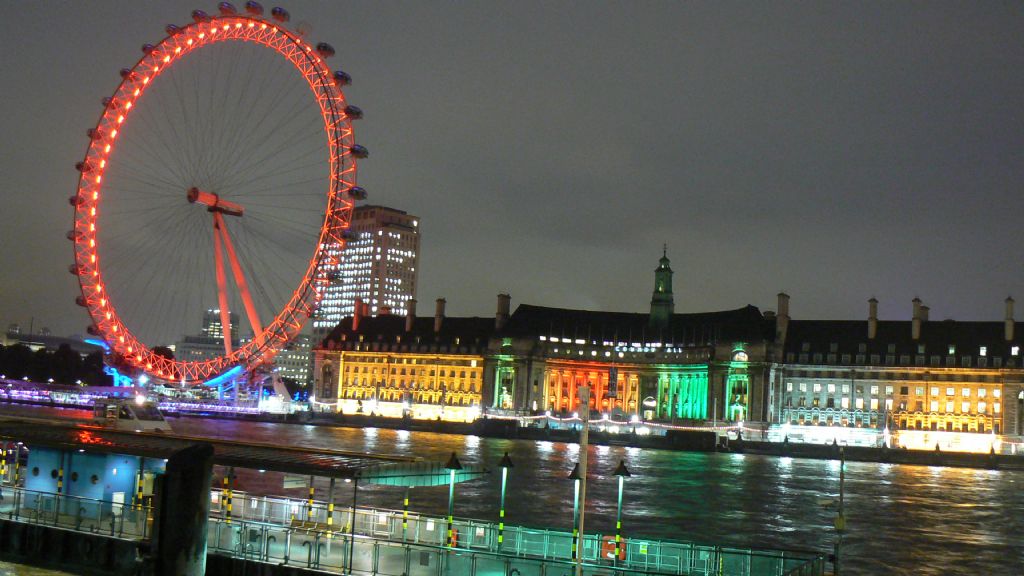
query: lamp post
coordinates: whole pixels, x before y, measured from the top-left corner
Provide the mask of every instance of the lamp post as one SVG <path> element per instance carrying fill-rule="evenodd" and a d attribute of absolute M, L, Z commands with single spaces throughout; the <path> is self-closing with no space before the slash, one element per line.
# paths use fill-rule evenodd
<path fill-rule="evenodd" d="M 508 471 L 513 465 L 508 453 L 509 452 L 505 452 L 503 457 L 499 463 L 502 470 L 498 529 L 497 546 L 498 551 L 500 551 L 503 543 L 503 536 L 505 512 L 505 499 Z"/>
<path fill-rule="evenodd" d="M 618 487 L 617 508 L 616 525 L 615 544 L 613 560 L 613 565 L 617 564 L 619 559 L 621 546 L 622 506 L 623 497 L 624 479 L 631 476 L 631 474 L 625 465 L 624 460 L 620 460 L 620 463 L 612 475 L 618 477 Z"/>
<path fill-rule="evenodd" d="M 449 497 L 447 523 L 447 540 L 446 544 L 449 548 L 454 546 L 453 531 L 453 513 L 454 491 L 455 478 L 457 469 L 461 471 L 462 467 L 454 451 L 451 455 L 444 467 L 449 470 L 450 474 L 449 487 Z"/>
<path fill-rule="evenodd" d="M 568 477 L 569 479 L 574 481 L 573 515 L 571 549 L 571 559 L 575 562 L 577 555 L 577 547 L 579 511 L 580 480 L 579 469 L 579 465 L 577 462 Z"/>

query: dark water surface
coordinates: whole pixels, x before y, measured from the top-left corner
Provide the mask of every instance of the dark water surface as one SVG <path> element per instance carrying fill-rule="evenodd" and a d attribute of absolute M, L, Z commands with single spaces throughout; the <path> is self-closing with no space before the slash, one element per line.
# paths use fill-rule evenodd
<path fill-rule="evenodd" d="M 679 540 L 753 548 L 799 548 L 830 552 L 836 539 L 832 524 L 836 509 L 827 503 L 839 496 L 839 462 L 746 455 L 712 454 L 590 446 L 586 525 L 587 532 L 613 533 L 616 499 L 615 466 L 624 458 L 633 476 L 626 481 L 622 530 L 626 536 Z M 844 575 L 908 574 L 1024 575 L 1024 473 L 1017 472 L 850 462 L 846 469 L 845 510 L 848 524 L 842 550 Z M 443 462 L 453 450 L 463 463 L 482 464 L 494 469 L 506 450 L 514 461 L 506 499 L 508 524 L 569 530 L 572 513 L 572 484 L 567 477 L 580 452 L 576 444 L 497 439 L 378 429 L 354 429 L 187 418 L 171 419 L 178 433 L 302 446 L 419 456 Z M 460 484 L 456 490 L 456 516 L 496 520 L 500 486 L 500 472 L 484 479 Z M 447 508 L 447 487 L 413 489 L 410 509 L 443 516 Z M 402 488 L 359 486 L 359 505 L 401 508 Z M 279 475 L 240 474 L 238 489 L 281 494 Z M 350 503 L 351 484 L 340 487 L 336 501 Z M 58 417 L 78 416 L 77 411 L 41 410 Z M 326 487 L 318 485 L 318 498 Z"/>

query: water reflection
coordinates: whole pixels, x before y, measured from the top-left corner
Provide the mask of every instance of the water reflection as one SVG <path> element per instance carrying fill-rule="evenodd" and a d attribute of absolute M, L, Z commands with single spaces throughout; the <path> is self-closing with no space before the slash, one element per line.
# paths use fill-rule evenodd
<path fill-rule="evenodd" d="M 623 458 L 633 475 L 624 485 L 623 532 L 627 538 L 667 538 L 717 544 L 769 548 L 809 548 L 830 552 L 836 537 L 832 525 L 838 493 L 839 462 L 753 456 L 675 452 L 611 446 L 589 449 L 587 531 L 613 533 L 617 484 L 612 472 Z M 934 576 L 949 574 L 1019 575 L 1024 561 L 1024 514 L 1024 491 L 1019 490 L 1020 472 L 847 462 L 845 504 L 848 529 L 843 541 L 844 575 L 907 574 Z M 577 444 L 492 439 L 378 429 L 307 428 L 278 424 L 187 419 L 174 419 L 175 428 L 193 434 L 273 443 L 420 456 L 442 462 L 454 451 L 466 464 L 482 464 L 494 470 L 506 450 L 516 465 L 509 472 L 506 521 L 510 524 L 569 529 L 572 513 L 572 483 L 566 477 L 580 454 Z M 495 473 L 484 479 L 458 485 L 455 503 L 455 515 L 496 520 L 501 476 Z M 441 516 L 447 511 L 446 487 L 412 489 L 410 508 Z M 359 502 L 389 508 L 401 508 L 402 488 L 359 485 Z M 281 492 L 280 475 L 255 473 L 241 489 Z M 350 502 L 352 484 L 338 484 L 338 503 Z M 326 486 L 317 486 L 317 494 L 325 494 Z"/>

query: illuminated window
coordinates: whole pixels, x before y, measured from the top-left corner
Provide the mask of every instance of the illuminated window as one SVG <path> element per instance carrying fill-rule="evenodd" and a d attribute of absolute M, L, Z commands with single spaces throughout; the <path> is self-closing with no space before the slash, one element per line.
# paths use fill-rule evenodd
<path fill-rule="evenodd" d="M 792 382 L 787 382 L 786 385 L 786 391 L 788 392 L 792 392 L 793 390 L 793 386 Z"/>
<path fill-rule="evenodd" d="M 821 391 L 822 388 L 820 383 L 814 383 L 813 386 L 813 391 L 816 393 L 822 392 Z"/>
<path fill-rule="evenodd" d="M 845 409 L 849 409 L 849 403 L 850 405 L 849 399 L 848 397 L 844 397 L 842 398 L 841 399 L 841 408 Z"/>
<path fill-rule="evenodd" d="M 935 396 L 939 395 L 939 388 L 937 387 L 932 387 L 931 390 L 930 394 L 933 396 Z"/>
<path fill-rule="evenodd" d="M 885 391 L 886 395 L 892 395 L 894 390 L 893 386 L 886 386 Z"/>
<path fill-rule="evenodd" d="M 1000 413 L 1001 409 L 1001 404 L 998 402 L 994 402 L 993 405 L 993 409 L 996 414 Z"/>
<path fill-rule="evenodd" d="M 828 384 L 827 389 L 830 394 L 834 394 L 836 391 L 836 385 L 834 384 Z"/>
<path fill-rule="evenodd" d="M 934 400 L 933 399 L 930 403 L 930 411 L 933 412 L 937 412 L 938 410 L 938 401 Z"/>
<path fill-rule="evenodd" d="M 971 406 L 970 402 L 965 401 L 961 403 L 961 412 L 966 413 L 970 412 L 970 406 Z"/>
<path fill-rule="evenodd" d="M 954 402 L 952 401 L 947 401 L 945 404 L 945 411 L 948 413 L 952 413 L 954 410 Z"/>
<path fill-rule="evenodd" d="M 805 383 L 801 383 L 800 382 L 799 387 L 800 392 L 806 392 L 807 390 L 807 384 Z"/>
<path fill-rule="evenodd" d="M 850 386 L 849 384 L 846 384 L 842 385 L 842 392 L 845 394 L 849 394 L 850 390 Z"/>
<path fill-rule="evenodd" d="M 856 398 L 855 403 L 856 409 L 861 410 L 864 406 L 864 402 L 863 398 Z"/>
<path fill-rule="evenodd" d="M 925 391 L 926 390 L 922 387 L 916 387 L 915 390 L 915 394 L 921 396 L 919 395 L 924 395 Z"/>
<path fill-rule="evenodd" d="M 999 398 L 1001 395 L 1001 390 L 997 388 L 993 390 L 993 397 L 995 398 Z"/>
<path fill-rule="evenodd" d="M 970 397 L 970 389 L 968 388 L 963 388 L 962 391 L 962 396 L 966 398 Z"/>
<path fill-rule="evenodd" d="M 956 349 L 955 345 L 952 345 L 952 344 L 948 346 L 948 355 L 954 355 L 956 351 Z"/>
<path fill-rule="evenodd" d="M 879 386 L 875 385 L 872 385 L 870 389 L 870 393 L 873 395 L 878 395 L 879 391 Z"/>
<path fill-rule="evenodd" d="M 877 410 L 878 408 L 879 403 L 877 398 L 871 398 L 870 402 L 870 406 L 871 410 Z"/>
<path fill-rule="evenodd" d="M 982 345 L 979 349 L 979 355 L 983 357 L 987 355 L 987 347 Z"/>
<path fill-rule="evenodd" d="M 946 394 L 947 396 L 951 396 L 955 395 L 955 389 L 951 387 L 948 387 L 946 390 Z"/>
<path fill-rule="evenodd" d="M 987 390 L 984 388 L 979 388 L 978 391 L 978 398 L 982 398 L 986 397 Z"/>
<path fill-rule="evenodd" d="M 885 406 L 887 410 L 892 410 L 893 406 L 893 398 L 889 398 L 885 400 Z M 901 409 L 905 409 L 905 405 L 901 407 Z"/>
<path fill-rule="evenodd" d="M 979 401 L 978 404 L 978 412 L 981 413 L 985 413 L 987 409 L 987 403 L 984 401 Z"/>
<path fill-rule="evenodd" d="M 1011 349 L 1011 355 L 1016 356 L 1020 355 L 1019 354 L 1019 346 L 1012 346 Z"/>

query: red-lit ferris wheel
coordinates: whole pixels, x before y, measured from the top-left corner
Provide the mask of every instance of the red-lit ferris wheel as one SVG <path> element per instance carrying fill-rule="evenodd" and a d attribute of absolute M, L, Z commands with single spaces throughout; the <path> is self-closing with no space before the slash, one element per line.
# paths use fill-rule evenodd
<path fill-rule="evenodd" d="M 81 173 L 76 195 L 70 199 L 74 209 L 74 266 L 82 292 L 76 301 L 88 310 L 92 323 L 88 331 L 108 342 L 114 362 L 165 381 L 199 384 L 239 366 L 247 370 L 268 361 L 297 334 L 316 309 L 333 270 L 337 269 L 355 201 L 366 196 L 356 184 L 356 159 L 368 155 L 354 140 L 350 121 L 363 115 L 357 107 L 347 105 L 341 88 L 351 81 L 343 71 L 332 72 L 324 60 L 335 53 L 328 44 L 311 44 L 301 34 L 288 29 L 289 13 L 278 7 L 265 16 L 262 5 L 247 1 L 243 13 L 224 1 L 215 16 L 196 9 L 188 26 L 169 25 L 161 42 L 143 46 L 143 57 L 132 67 L 121 70 L 121 83 L 104 104 L 98 123 L 88 133 L 90 140 L 84 160 L 77 165 Z M 214 355 L 167 354 L 159 349 L 191 335 L 220 338 Z M 200 325 L 205 311 L 219 319 L 217 331 Z"/>

